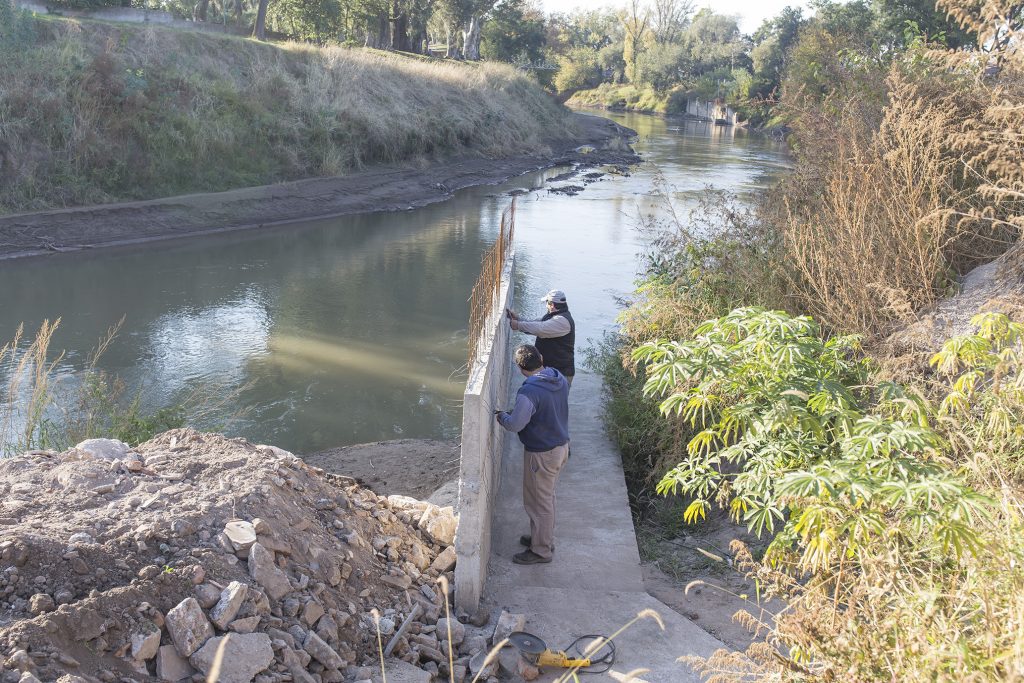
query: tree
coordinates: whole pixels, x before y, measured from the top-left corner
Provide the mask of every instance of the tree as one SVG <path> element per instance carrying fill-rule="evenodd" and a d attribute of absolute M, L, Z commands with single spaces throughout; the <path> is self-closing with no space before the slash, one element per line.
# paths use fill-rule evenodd
<path fill-rule="evenodd" d="M 546 38 L 543 15 L 537 7 L 532 5 L 526 0 L 505 0 L 495 7 L 490 19 L 483 30 L 481 46 L 481 53 L 484 58 L 509 62 L 520 60 L 530 62 L 537 62 L 543 59 L 542 51 Z"/>
<path fill-rule="evenodd" d="M 963 29 L 942 10 L 937 10 L 935 0 L 873 0 L 883 28 L 887 33 L 895 38 L 896 44 L 902 47 L 908 42 L 903 37 L 909 33 L 921 33 L 927 40 L 943 42 L 952 49 L 974 45 L 975 39 L 973 34 Z"/>
<path fill-rule="evenodd" d="M 265 30 L 267 13 L 269 0 L 259 0 L 257 14 L 253 33 L 256 38 L 261 41 L 266 40 Z"/>
<path fill-rule="evenodd" d="M 438 5 L 440 10 L 448 15 L 461 29 L 463 42 L 462 55 L 464 59 L 475 60 L 480 59 L 480 51 L 481 31 L 488 14 L 495 6 L 497 0 L 439 0 Z"/>
<path fill-rule="evenodd" d="M 693 73 L 697 76 L 716 71 L 730 72 L 738 63 L 746 59 L 747 45 L 740 31 L 736 17 L 717 14 L 709 9 L 703 9 L 695 15 L 683 38 L 689 48 L 693 64 Z"/>
<path fill-rule="evenodd" d="M 619 16 L 625 34 L 624 41 L 623 59 L 626 66 L 626 74 L 628 79 L 633 82 L 639 82 L 639 73 L 637 63 L 637 59 L 644 48 L 644 40 L 647 33 L 650 21 L 650 11 L 641 4 L 640 0 L 632 0 L 629 8 L 622 11 Z"/>
<path fill-rule="evenodd" d="M 689 0 L 654 0 L 653 36 L 656 43 L 663 44 L 671 44 L 679 41 L 693 11 L 693 2 Z"/>
<path fill-rule="evenodd" d="M 752 37 L 754 46 L 750 53 L 754 76 L 758 82 L 754 87 L 754 95 L 765 97 L 776 91 L 780 84 L 783 76 L 788 53 L 799 37 L 800 32 L 807 22 L 802 18 L 802 11 L 798 8 L 786 7 L 775 17 L 764 21 Z"/>

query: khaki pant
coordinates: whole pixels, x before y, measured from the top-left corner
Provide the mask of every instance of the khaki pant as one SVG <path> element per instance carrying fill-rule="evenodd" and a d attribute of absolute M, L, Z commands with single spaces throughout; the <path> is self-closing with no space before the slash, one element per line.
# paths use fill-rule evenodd
<path fill-rule="evenodd" d="M 531 551 L 544 558 L 551 558 L 554 539 L 555 513 L 555 490 L 558 477 L 568 455 L 568 443 L 545 452 L 524 451 L 523 486 L 523 497 L 524 507 L 530 519 Z"/>

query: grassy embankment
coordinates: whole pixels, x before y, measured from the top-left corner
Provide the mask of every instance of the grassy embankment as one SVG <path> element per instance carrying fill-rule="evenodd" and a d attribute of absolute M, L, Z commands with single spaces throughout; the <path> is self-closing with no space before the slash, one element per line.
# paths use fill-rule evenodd
<path fill-rule="evenodd" d="M 568 132 L 565 112 L 530 79 L 508 66 L 418 60 L 358 49 L 320 48 L 297 44 L 266 44 L 246 39 L 179 30 L 46 18 L 27 18 L 0 26 L 0 212 L 6 213 L 226 189 L 349 172 L 369 164 L 439 156 L 461 152 L 495 155 L 543 150 L 546 141 Z"/>
<path fill-rule="evenodd" d="M 1019 133 L 1024 127 L 1024 56 L 1010 40 L 997 78 L 978 78 L 984 63 L 963 54 L 917 46 L 886 65 L 821 54 L 821 69 L 838 76 L 829 92 L 784 88 L 782 113 L 794 131 L 795 173 L 749 211 L 739 210 L 724 197 L 710 196 L 699 224 L 727 225 L 718 237 L 699 238 L 667 198 L 646 278 L 624 320 L 622 332 L 597 359 L 612 389 L 606 419 L 621 448 L 634 494 L 675 493 L 669 504 L 689 523 L 697 523 L 719 505 L 769 544 L 762 552 L 733 547 L 737 566 L 758 579 L 760 597 L 779 597 L 789 605 L 772 619 L 754 607 L 744 621 L 768 636 L 742 657 L 726 653 L 693 664 L 720 680 L 1001 681 L 1024 677 L 1024 429 L 1024 309 L 1021 305 L 1019 233 L 1024 226 L 1024 150 Z M 946 313 L 958 322 L 956 331 L 930 324 L 926 315 L 957 290 L 961 277 L 979 264 L 999 257 L 1004 294 L 983 304 Z M 976 12 L 994 9 L 949 1 L 944 6 L 979 30 L 995 24 Z"/>
<path fill-rule="evenodd" d="M 678 87 L 660 92 L 648 85 L 619 84 L 603 83 L 596 88 L 578 91 L 566 102 L 569 107 L 602 108 L 615 110 L 672 115 L 685 113 L 687 105 L 687 98 L 691 93 L 684 88 Z"/>

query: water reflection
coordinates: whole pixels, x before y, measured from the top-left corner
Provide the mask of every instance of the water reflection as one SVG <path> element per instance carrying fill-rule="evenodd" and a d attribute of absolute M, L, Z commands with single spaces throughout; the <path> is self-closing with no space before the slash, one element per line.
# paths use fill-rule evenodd
<path fill-rule="evenodd" d="M 332 219 L 266 231 L 244 232 L 147 246 L 0 264 L 0 335 L 9 339 L 20 320 L 33 330 L 44 317 L 64 319 L 53 347 L 69 349 L 62 371 L 76 373 L 103 332 L 124 315 L 124 330 L 103 358 L 102 367 L 123 377 L 148 406 L 161 405 L 203 385 L 223 395 L 235 392 L 251 412 L 229 426 L 230 432 L 300 452 L 395 437 L 454 437 L 459 430 L 466 344 L 467 299 L 512 188 L 533 188 L 558 170 L 526 175 L 502 186 L 467 190 L 448 202 L 414 211 Z M 651 162 L 627 175 L 607 175 L 573 198 L 538 190 L 520 198 L 517 229 L 521 310 L 539 311 L 538 296 L 555 285 L 569 293 L 583 344 L 614 324 L 615 298 L 631 291 L 644 238 L 637 233 L 635 215 L 652 209 L 651 189 L 658 170 L 675 186 L 675 196 L 686 203 L 708 183 L 745 193 L 766 186 L 786 168 L 782 150 L 770 141 L 722 127 L 668 124 L 650 116 L 616 117 L 639 132 L 637 147 Z M 213 420 L 223 420 L 235 410 L 233 405 Z"/>

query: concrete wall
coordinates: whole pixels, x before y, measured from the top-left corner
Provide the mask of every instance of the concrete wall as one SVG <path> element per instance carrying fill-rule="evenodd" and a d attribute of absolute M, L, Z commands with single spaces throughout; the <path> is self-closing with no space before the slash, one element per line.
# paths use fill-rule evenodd
<path fill-rule="evenodd" d="M 507 409 L 510 376 L 512 365 L 510 357 L 510 330 L 504 316 L 505 307 L 511 308 L 514 291 L 514 249 L 510 247 L 502 273 L 501 287 L 490 318 L 487 322 L 464 395 L 458 512 L 459 524 L 455 542 L 457 561 L 455 572 L 455 602 L 457 610 L 473 614 L 478 609 L 490 554 L 491 520 L 499 488 L 502 456 L 508 433 L 497 424 L 493 414 L 495 409 Z"/>
<path fill-rule="evenodd" d="M 726 105 L 717 104 L 711 101 L 705 102 L 695 98 L 687 101 L 687 115 L 704 120 L 709 120 L 724 119 L 731 125 L 735 125 L 736 121 L 736 112 Z"/>

